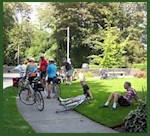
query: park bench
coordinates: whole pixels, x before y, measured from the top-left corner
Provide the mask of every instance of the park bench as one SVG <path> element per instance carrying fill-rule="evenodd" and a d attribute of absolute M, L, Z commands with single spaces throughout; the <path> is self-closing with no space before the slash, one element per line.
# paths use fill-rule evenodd
<path fill-rule="evenodd" d="M 108 75 L 106 76 L 125 76 L 125 72 L 123 71 L 109 71 L 104 73 Z"/>
<path fill-rule="evenodd" d="M 104 71 L 106 72 L 103 71 L 101 75 L 101 79 L 109 79 L 110 78 L 111 79 L 119 77 L 123 77 L 127 74 L 126 73 L 125 71 Z"/>

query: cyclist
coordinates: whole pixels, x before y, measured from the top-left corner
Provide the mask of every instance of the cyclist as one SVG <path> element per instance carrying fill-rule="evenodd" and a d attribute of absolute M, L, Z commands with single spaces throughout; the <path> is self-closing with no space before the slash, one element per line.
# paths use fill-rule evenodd
<path fill-rule="evenodd" d="M 44 88 L 45 88 L 46 82 L 45 77 L 46 79 L 46 69 L 48 64 L 46 59 L 44 58 L 44 54 L 41 55 L 40 68 L 40 74 L 41 82 Z"/>
<path fill-rule="evenodd" d="M 25 76 L 26 70 L 26 64 L 24 64 L 22 60 L 20 60 L 18 65 L 13 69 L 9 72 L 12 72 L 14 70 L 18 70 L 20 77 L 21 78 Z"/>
<path fill-rule="evenodd" d="M 29 62 L 28 62 L 26 70 L 26 74 L 28 77 L 28 79 L 30 83 L 31 84 L 33 80 L 37 75 L 36 76 L 37 66 L 35 62 L 35 59 L 31 57 L 30 59 L 29 57 Z"/>
<path fill-rule="evenodd" d="M 48 94 L 47 98 L 50 99 L 50 95 L 52 86 L 54 79 L 56 76 L 57 67 L 56 66 L 54 63 L 54 59 L 49 59 L 49 63 L 47 67 L 48 78 L 47 82 L 48 82 L 47 88 L 48 88 L 47 92 L 48 90 Z"/>

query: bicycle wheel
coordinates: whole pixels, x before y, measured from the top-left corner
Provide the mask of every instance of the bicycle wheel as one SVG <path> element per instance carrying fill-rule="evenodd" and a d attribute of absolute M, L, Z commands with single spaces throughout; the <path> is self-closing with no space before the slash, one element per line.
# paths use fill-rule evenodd
<path fill-rule="evenodd" d="M 26 82 L 23 78 L 21 78 L 18 83 L 18 94 L 22 89 L 27 88 L 28 84 L 29 84 L 27 80 Z"/>
<path fill-rule="evenodd" d="M 38 110 L 41 111 L 44 109 L 44 100 L 42 95 L 40 91 L 36 91 L 35 94 L 35 99 Z"/>
<path fill-rule="evenodd" d="M 35 99 L 34 92 L 33 92 L 28 88 L 23 88 L 19 93 L 19 97 L 21 101 L 22 102 L 27 105 L 31 105 L 35 104 Z"/>
<path fill-rule="evenodd" d="M 19 80 L 18 85 L 18 89 L 17 87 L 18 91 L 19 94 L 20 90 L 24 89 L 23 88 L 23 84 L 24 84 L 22 80 Z"/>

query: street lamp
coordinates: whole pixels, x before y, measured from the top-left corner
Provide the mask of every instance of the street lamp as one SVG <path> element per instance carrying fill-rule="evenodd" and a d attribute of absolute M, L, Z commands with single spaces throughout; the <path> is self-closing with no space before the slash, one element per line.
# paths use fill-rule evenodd
<path fill-rule="evenodd" d="M 20 60 L 19 55 L 20 55 L 19 52 L 20 49 L 19 48 L 20 45 L 18 43 L 17 49 L 17 53 L 15 54 L 15 58 L 14 59 L 17 59 L 17 63 L 19 64 L 19 58 Z M 18 23 L 19 20 L 16 18 L 20 16 L 17 15 L 17 17 L 14 15 L 12 16 L 14 20 Z M 20 26 L 22 22 L 22 18 L 19 18 L 21 22 L 20 21 Z M 22 26 L 21 28 L 21 34 L 22 32 Z M 16 57 L 17 57 L 18 58 L 16 58 Z"/>
<path fill-rule="evenodd" d="M 18 52 L 17 50 L 18 53 L 17 62 L 19 65 L 19 58 L 20 60 L 19 56 L 20 58 L 19 54 L 20 56 L 19 51 L 19 43 L 18 45 Z"/>
<path fill-rule="evenodd" d="M 69 40 L 70 34 L 69 27 L 65 28 L 61 28 L 60 30 L 67 30 L 67 62 L 69 62 L 69 42 L 70 38 Z"/>

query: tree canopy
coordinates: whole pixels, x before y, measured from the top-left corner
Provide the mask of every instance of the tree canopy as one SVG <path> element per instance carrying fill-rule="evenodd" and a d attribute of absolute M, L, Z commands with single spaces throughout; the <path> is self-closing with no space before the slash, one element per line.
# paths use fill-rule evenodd
<path fill-rule="evenodd" d="M 4 23 L 3 27 L 4 31 L 4 63 L 6 64 L 17 63 L 14 59 L 19 45 L 20 54 L 19 55 L 23 58 L 31 56 L 35 57 L 38 62 L 39 58 L 39 55 L 44 52 L 45 52 L 47 59 L 51 57 L 55 59 L 58 64 L 61 64 L 61 59 L 66 57 L 67 43 L 67 32 L 61 28 L 70 27 L 70 56 L 72 63 L 75 67 L 81 67 L 82 63 L 88 63 L 101 66 L 99 67 L 129 67 L 135 63 L 143 63 L 146 61 L 147 45 L 147 30 L 147 21 L 146 17 L 147 15 L 146 2 L 64 2 L 43 2 L 38 9 L 38 27 L 30 21 L 30 16 L 32 9 L 30 6 L 25 3 L 21 2 L 4 2 L 4 12 L 3 10 L 4 18 Z"/>

